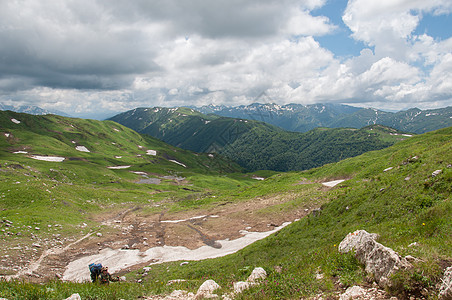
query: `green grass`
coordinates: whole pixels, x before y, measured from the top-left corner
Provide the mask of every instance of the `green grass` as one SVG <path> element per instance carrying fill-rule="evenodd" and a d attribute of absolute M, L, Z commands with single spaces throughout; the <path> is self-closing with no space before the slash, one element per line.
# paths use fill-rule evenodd
<path fill-rule="evenodd" d="M 245 280 L 254 267 L 264 267 L 269 277 L 260 285 L 252 288 L 238 297 L 244 299 L 297 299 L 323 293 L 327 295 L 334 293 L 338 280 L 346 287 L 365 282 L 364 269 L 351 254 L 340 254 L 336 248 L 347 233 L 360 229 L 380 234 L 378 241 L 403 255 L 412 255 L 424 261 L 409 272 L 395 274 L 393 279 L 395 283 L 391 293 L 400 297 L 420 294 L 426 288 L 428 297 L 435 299 L 435 288 L 445 263 L 450 265 L 452 258 L 452 167 L 452 127 L 417 136 L 382 150 L 369 152 L 359 156 L 307 171 L 276 174 L 264 172 L 262 176 L 273 175 L 262 182 L 254 180 L 251 174 L 221 173 L 222 166 L 230 167 L 229 162 L 219 159 L 218 166 L 205 167 L 213 159 L 207 156 L 197 156 L 176 148 L 166 148 L 157 141 L 143 137 L 143 145 L 174 156 L 177 160 L 191 166 L 186 168 L 169 162 L 163 156 L 143 159 L 135 157 L 125 161 L 134 165 L 133 170 L 184 177 L 189 185 L 176 185 L 170 181 L 163 181 L 161 185 L 141 185 L 134 182 L 141 177 L 126 170 L 110 170 L 106 168 L 115 159 L 87 153 L 73 153 L 78 157 L 85 156 L 87 161 L 69 161 L 58 164 L 31 160 L 26 157 L 11 153 L 11 149 L 24 141 L 13 144 L 1 135 L 0 218 L 12 221 L 14 225 L 10 230 L 15 233 L 20 230 L 23 236 L 6 236 L 6 243 L 13 244 L 30 237 L 26 226 L 40 227 L 42 236 L 56 232 L 72 235 L 80 235 L 80 223 L 85 222 L 89 225 L 82 234 L 97 227 L 89 218 L 98 211 L 111 211 L 136 205 L 149 206 L 146 211 L 152 213 L 152 204 L 162 202 L 171 211 L 205 208 L 219 203 L 245 201 L 271 196 L 290 197 L 296 196 L 292 200 L 271 209 L 264 209 L 258 213 L 274 213 L 315 204 L 322 205 L 321 210 L 290 225 L 267 238 L 257 242 L 234 254 L 220 258 L 194 262 L 180 267 L 180 262 L 155 265 L 146 277 L 140 271 L 126 274 L 129 283 L 111 284 L 107 287 L 85 284 L 51 282 L 41 285 L 15 281 L 0 281 L 0 297 L 11 299 L 63 299 L 76 291 L 85 299 L 135 299 L 139 296 L 171 292 L 177 288 L 194 292 L 205 279 L 214 279 L 222 288 L 218 294 L 230 292 L 232 282 Z M 135 134 L 130 131 L 130 137 L 122 139 L 123 155 L 137 151 Z M 350 179 L 332 189 L 323 188 L 318 182 L 340 178 Z M 188 281 L 169 286 L 165 283 L 173 279 L 184 279 Z M 443 170 L 439 175 L 432 177 L 434 170 Z M 323 279 L 315 279 L 318 273 L 323 274 Z M 131 283 L 142 278 L 143 284 Z M 47 227 L 60 223 L 63 227 Z M 21 131 L 15 133 L 20 140 Z M 114 125 L 123 130 L 128 130 L 118 125 Z M 111 155 L 117 152 L 106 150 Z M 416 241 L 416 246 L 408 246 Z M 7 117 L 5 123 L 11 123 Z"/>

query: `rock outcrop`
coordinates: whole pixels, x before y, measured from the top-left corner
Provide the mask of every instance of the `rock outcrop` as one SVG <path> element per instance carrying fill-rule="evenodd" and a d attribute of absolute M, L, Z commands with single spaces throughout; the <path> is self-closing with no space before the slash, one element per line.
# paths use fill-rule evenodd
<path fill-rule="evenodd" d="M 445 271 L 441 286 L 440 287 L 439 299 L 444 300 L 451 300 L 452 298 L 452 267 L 448 267 Z"/>
<path fill-rule="evenodd" d="M 393 250 L 375 241 L 377 235 L 369 233 L 363 230 L 359 230 L 348 234 L 344 240 L 339 244 L 339 250 L 342 254 L 353 250 L 355 251 L 355 255 L 359 262 L 365 265 L 365 272 L 372 274 L 376 282 L 382 287 L 388 286 L 390 285 L 389 276 L 395 272 L 401 269 L 411 268 L 412 266 L 406 259 L 401 257 Z"/>

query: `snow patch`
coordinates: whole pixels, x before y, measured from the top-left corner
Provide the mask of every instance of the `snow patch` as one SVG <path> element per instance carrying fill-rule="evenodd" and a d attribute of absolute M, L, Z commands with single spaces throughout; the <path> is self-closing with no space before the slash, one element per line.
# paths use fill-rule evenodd
<path fill-rule="evenodd" d="M 23 151 L 17 151 L 12 153 L 16 154 L 26 154 L 29 152 Z"/>
<path fill-rule="evenodd" d="M 129 165 L 125 166 L 116 166 L 106 167 L 109 169 L 126 169 L 132 167 Z"/>
<path fill-rule="evenodd" d="M 146 154 L 149 155 L 151 155 L 156 156 L 157 152 L 158 151 L 152 150 L 147 150 Z"/>
<path fill-rule="evenodd" d="M 175 160 L 169 160 L 169 161 L 180 165 L 186 168 L 186 164 L 185 166 L 184 164 L 179 162 Z"/>
<path fill-rule="evenodd" d="M 76 147 L 75 149 L 82 152 L 91 152 L 84 146 L 76 146 Z"/>
<path fill-rule="evenodd" d="M 244 236 L 234 240 L 222 240 L 216 242 L 221 244 L 222 248 L 214 248 L 206 245 L 196 249 L 192 250 L 182 246 L 178 246 L 174 247 L 170 246 L 154 247 L 142 252 L 138 250 L 126 250 L 105 248 L 97 254 L 89 256 L 82 257 L 68 264 L 63 275 L 63 280 L 70 281 L 84 281 L 90 279 L 89 268 L 85 267 L 94 261 L 98 261 L 108 266 L 111 273 L 115 273 L 123 269 L 139 264 L 154 261 L 152 264 L 183 260 L 186 261 L 196 261 L 206 259 L 219 257 L 234 253 L 243 248 L 276 232 L 290 224 L 292 222 L 286 222 L 273 230 L 265 232 L 254 232 L 242 231 Z"/>
<path fill-rule="evenodd" d="M 207 215 L 203 215 L 201 216 L 196 216 L 188 219 L 178 220 L 166 220 L 160 222 L 162 223 L 178 223 L 194 220 L 198 219 L 202 219 L 208 217 Z"/>
<path fill-rule="evenodd" d="M 333 187 L 345 181 L 346 180 L 340 179 L 342 180 L 338 180 L 326 182 L 322 183 L 322 185 L 329 187 Z"/>
<path fill-rule="evenodd" d="M 64 157 L 48 156 L 44 156 L 32 155 L 34 156 L 29 156 L 33 159 L 44 161 L 55 162 L 61 162 L 65 160 L 65 158 Z"/>
<path fill-rule="evenodd" d="M 8 138 L 10 135 L 10 133 L 5 133 L 5 136 Z"/>
<path fill-rule="evenodd" d="M 16 124 L 20 124 L 22 122 L 16 119 L 12 118 L 11 121 Z"/>

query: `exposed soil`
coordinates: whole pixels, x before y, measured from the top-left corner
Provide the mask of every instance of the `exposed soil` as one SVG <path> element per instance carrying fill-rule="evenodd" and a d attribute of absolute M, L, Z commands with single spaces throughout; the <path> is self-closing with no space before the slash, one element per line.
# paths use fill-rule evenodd
<path fill-rule="evenodd" d="M 57 277 L 61 278 L 69 263 L 83 257 L 98 254 L 101 250 L 112 249 L 137 249 L 143 252 L 154 247 L 165 246 L 183 246 L 189 249 L 195 249 L 207 245 L 214 248 L 221 248 L 221 244 L 217 243 L 218 240 L 234 240 L 244 235 L 240 231 L 259 232 L 270 231 L 286 222 L 292 222 L 310 213 L 315 207 L 301 207 L 291 210 L 260 213 L 259 211 L 291 200 L 297 195 L 286 195 L 259 198 L 246 202 L 231 203 L 233 202 L 220 203 L 212 208 L 186 211 L 175 213 L 169 213 L 163 209 L 159 213 L 150 214 L 144 213 L 144 207 L 133 207 L 114 213 L 97 215 L 93 217 L 94 221 L 103 226 L 102 232 L 91 232 L 72 239 L 53 234 L 53 238 L 39 239 L 39 246 L 21 247 L 14 251 L 8 251 L 9 258 L 2 260 L 3 274 L 15 278 L 27 278 L 35 282 L 40 282 Z M 144 266 L 148 262 L 131 266 L 122 271 L 130 271 Z"/>

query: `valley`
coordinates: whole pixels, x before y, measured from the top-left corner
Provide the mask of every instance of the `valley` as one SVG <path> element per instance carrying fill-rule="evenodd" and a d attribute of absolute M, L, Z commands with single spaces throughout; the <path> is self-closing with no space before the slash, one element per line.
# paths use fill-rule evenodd
<path fill-rule="evenodd" d="M 452 127 L 403 139 L 391 146 L 308 170 L 288 172 L 262 171 L 247 173 L 237 164 L 215 153 L 203 154 L 177 148 L 113 122 L 66 118 L 52 115 L 38 116 L 0 111 L 0 207 L 1 253 L 0 276 L 10 281 L 0 280 L 0 296 L 9 299 L 64 299 L 77 292 L 84 299 L 95 293 L 104 299 L 135 299 L 142 296 L 168 295 L 175 289 L 194 291 L 208 278 L 216 281 L 221 287 L 220 294 L 230 293 L 231 283 L 246 278 L 254 267 L 263 267 L 269 275 L 264 284 L 247 289 L 239 298 L 250 299 L 316 297 L 336 297 L 352 285 L 369 286 L 368 276 L 352 254 L 340 254 L 336 247 L 348 233 L 361 229 L 377 233 L 381 242 L 404 256 L 411 255 L 419 260 L 413 269 L 400 272 L 386 292 L 401 298 L 415 295 L 426 298 L 436 295 L 444 270 L 452 265 L 451 231 Z M 126 281 L 108 288 L 81 282 L 89 277 L 87 263 L 99 260 Z M 175 285 L 166 284 L 179 279 Z"/>

